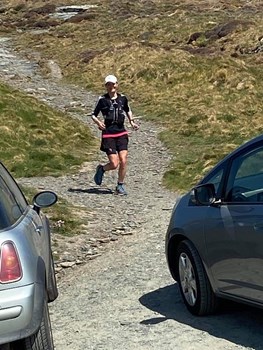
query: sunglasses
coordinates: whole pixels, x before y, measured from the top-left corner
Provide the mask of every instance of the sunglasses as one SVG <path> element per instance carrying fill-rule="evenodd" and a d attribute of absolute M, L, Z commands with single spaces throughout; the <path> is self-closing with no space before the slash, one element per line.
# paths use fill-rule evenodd
<path fill-rule="evenodd" d="M 104 85 L 108 86 L 113 85 L 117 85 L 119 83 L 115 82 L 117 83 L 108 82 Z"/>

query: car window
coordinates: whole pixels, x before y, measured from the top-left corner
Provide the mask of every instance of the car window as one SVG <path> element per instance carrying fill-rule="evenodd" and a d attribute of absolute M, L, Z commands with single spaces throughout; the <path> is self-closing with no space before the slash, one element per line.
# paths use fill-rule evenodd
<path fill-rule="evenodd" d="M 216 170 L 205 178 L 203 183 L 210 183 L 214 185 L 215 189 L 216 197 L 220 196 L 220 193 L 222 189 L 223 183 L 223 181 L 222 181 L 225 169 L 225 166 L 222 166 Z"/>
<path fill-rule="evenodd" d="M 232 162 L 227 185 L 227 193 L 226 197 L 228 202 L 259 202 L 263 203 L 263 147 L 261 147 L 241 155 L 235 158 Z"/>
<path fill-rule="evenodd" d="M 216 194 L 219 188 L 219 186 L 221 182 L 223 174 L 223 168 L 220 169 L 215 174 L 210 178 L 209 178 L 207 182 L 208 182 L 214 185 L 215 187 L 215 188 Z"/>
<path fill-rule="evenodd" d="M 0 229 L 6 228 L 14 224 L 21 216 L 27 208 L 27 203 L 23 195 L 15 181 L 13 179 L 4 167 L 0 163 Z"/>
<path fill-rule="evenodd" d="M 28 204 L 24 196 L 24 195 L 17 184 L 13 178 L 4 166 L 0 163 L 0 175 L 12 193 L 17 203 L 22 211 L 23 211 L 27 208 Z"/>

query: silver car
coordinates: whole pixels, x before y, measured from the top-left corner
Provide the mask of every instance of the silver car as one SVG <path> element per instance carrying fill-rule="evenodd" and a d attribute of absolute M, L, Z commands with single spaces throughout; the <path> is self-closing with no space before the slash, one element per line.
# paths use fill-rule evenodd
<path fill-rule="evenodd" d="M 202 181 L 189 192 L 180 198 L 175 205 L 166 235 L 166 255 L 169 268 L 172 276 L 178 283 L 182 297 L 189 311 L 196 315 L 204 315 L 215 312 L 221 298 L 226 298 L 260 307 L 263 307 L 263 134 L 238 148 L 216 165 Z"/>
<path fill-rule="evenodd" d="M 39 193 L 34 197 L 32 206 L 28 204 L 20 188 L 2 163 L 0 163 L 0 349 L 21 350 L 25 349 L 46 350 L 54 350 L 48 307 L 48 303 L 54 301 L 58 295 L 51 249 L 50 234 L 48 219 L 39 209 L 53 205 L 57 200 L 56 194 L 50 191 L 44 191 Z"/>

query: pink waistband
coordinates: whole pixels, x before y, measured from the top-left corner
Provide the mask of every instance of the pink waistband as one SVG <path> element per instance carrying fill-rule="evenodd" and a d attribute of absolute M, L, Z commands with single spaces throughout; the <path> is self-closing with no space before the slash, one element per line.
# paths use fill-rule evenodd
<path fill-rule="evenodd" d="M 104 134 L 103 133 L 102 138 L 114 138 L 119 137 L 125 135 L 129 134 L 128 133 L 127 131 L 124 131 L 120 133 L 108 134 Z"/>

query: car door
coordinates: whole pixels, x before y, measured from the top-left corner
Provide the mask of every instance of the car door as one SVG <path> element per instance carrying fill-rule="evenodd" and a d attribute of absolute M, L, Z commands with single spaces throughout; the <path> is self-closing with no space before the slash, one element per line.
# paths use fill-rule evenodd
<path fill-rule="evenodd" d="M 209 265 L 216 284 L 219 290 L 224 293 L 241 297 L 252 299 L 256 301 L 263 302 L 263 145 L 257 145 L 256 147 L 245 150 L 233 158 L 231 162 L 222 199 L 222 204 L 217 206 L 209 206 L 207 213 L 207 218 L 204 229 L 207 247 Z"/>

